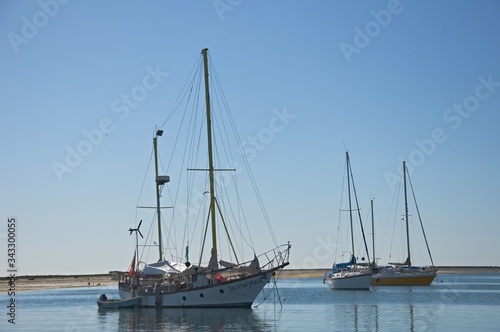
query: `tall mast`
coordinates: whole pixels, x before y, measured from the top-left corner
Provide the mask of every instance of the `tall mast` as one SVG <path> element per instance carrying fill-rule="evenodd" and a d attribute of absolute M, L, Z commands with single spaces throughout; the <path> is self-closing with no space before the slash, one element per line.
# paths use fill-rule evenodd
<path fill-rule="evenodd" d="M 208 49 L 204 48 L 202 52 L 204 64 L 205 91 L 206 107 L 207 129 L 209 168 L 210 194 L 210 211 L 211 217 L 212 239 L 212 257 L 217 257 L 216 223 L 216 210 L 215 201 L 214 178 L 213 153 L 212 152 L 212 139 L 211 116 L 211 109 L 209 89 L 208 57 Z"/>
<path fill-rule="evenodd" d="M 353 224 L 352 219 L 352 213 L 351 194 L 350 175 L 350 163 L 348 151 L 346 151 L 347 172 L 348 194 L 349 209 L 350 221 L 351 236 L 352 250 L 352 256 L 354 256 L 355 258 L 354 245 Z"/>
<path fill-rule="evenodd" d="M 372 228 L 372 249 L 373 259 L 372 266 L 374 267 L 376 266 L 375 253 L 375 240 L 374 221 L 374 211 L 373 206 L 374 208 L 373 200 L 375 199 L 371 199 L 371 210 Z"/>
<path fill-rule="evenodd" d="M 411 266 L 410 250 L 409 233 L 408 211 L 407 191 L 406 178 L 406 171 L 407 173 L 406 165 L 406 161 L 403 161 L 403 165 L 404 185 L 405 207 L 405 217 L 406 227 L 407 243 L 407 247 L 408 257 L 405 263 L 407 263 L 409 267 L 410 266 Z"/>
<path fill-rule="evenodd" d="M 157 207 L 158 239 L 159 261 L 163 261 L 162 243 L 161 226 L 161 219 L 160 196 L 160 183 L 158 173 L 158 167 L 157 144 L 157 136 L 162 136 L 162 131 L 158 130 L 156 135 L 153 139 L 154 150 L 155 164 L 155 176 L 156 198 L 157 202 L 156 209 Z"/>

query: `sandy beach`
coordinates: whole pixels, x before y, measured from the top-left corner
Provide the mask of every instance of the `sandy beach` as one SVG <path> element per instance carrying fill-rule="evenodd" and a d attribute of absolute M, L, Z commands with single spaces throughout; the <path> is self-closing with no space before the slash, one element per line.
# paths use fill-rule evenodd
<path fill-rule="evenodd" d="M 15 279 L 15 292 L 40 290 L 49 289 L 67 288 L 78 287 L 92 287 L 112 285 L 117 285 L 116 279 L 113 279 L 113 274 L 106 274 L 80 275 L 51 275 L 29 276 L 20 276 Z M 438 274 L 500 274 L 500 267 L 461 267 L 443 266 L 438 268 Z M 323 278 L 324 274 L 331 269 L 285 269 L 278 274 L 278 278 Z M 7 292 L 11 286 L 9 286 L 9 278 L 3 276 L 0 280 L 0 288 Z"/>
<path fill-rule="evenodd" d="M 96 275 L 79 275 L 57 276 L 20 276 L 15 279 L 15 292 L 51 289 L 81 287 L 92 287 L 117 284 L 117 281 L 113 280 L 111 274 Z M 0 279 L 0 289 L 7 291 L 11 287 L 9 278 L 4 277 Z"/>

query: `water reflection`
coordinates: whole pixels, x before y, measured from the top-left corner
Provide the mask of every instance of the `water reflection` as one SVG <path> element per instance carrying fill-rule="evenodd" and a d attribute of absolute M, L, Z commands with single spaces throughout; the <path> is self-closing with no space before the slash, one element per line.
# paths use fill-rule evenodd
<path fill-rule="evenodd" d="M 457 331 L 471 325 L 477 330 L 487 330 L 499 324 L 497 312 L 500 301 L 500 277 L 462 276 L 442 276 L 443 281 L 427 287 L 378 287 L 368 291 L 332 291 L 315 279 L 281 281 L 278 299 L 271 303 L 260 298 L 256 302 L 259 308 L 249 309 L 141 309 L 102 312 L 98 312 L 98 327 L 94 330 L 127 331 L 164 330 L 187 331 L 331 331 L 436 331 L 449 329 L 452 325 Z M 279 300 L 284 303 L 281 309 Z"/>
<path fill-rule="evenodd" d="M 354 304 L 350 305 L 337 305 L 332 308 L 333 316 L 331 320 L 332 325 L 331 327 L 333 331 L 379 331 L 379 309 L 377 305 L 363 305 Z"/>
<path fill-rule="evenodd" d="M 266 319 L 266 312 L 262 310 L 242 309 L 199 309 L 191 308 L 187 309 L 143 308 L 136 308 L 134 309 L 108 310 L 100 310 L 98 314 L 100 322 L 107 330 L 111 326 L 116 326 L 116 331 L 162 330 L 185 331 L 229 331 L 233 330 L 238 331 L 266 331 L 271 329 L 274 325 L 274 320 L 271 316 Z"/>
<path fill-rule="evenodd" d="M 412 331 L 435 330 L 435 326 L 433 322 L 433 309 L 420 306 L 416 306 L 413 304 L 407 304 L 403 305 L 399 304 L 389 305 L 385 304 L 381 305 L 377 304 L 364 305 L 354 304 L 348 305 L 335 305 L 330 308 L 330 325 L 329 330 L 336 331 L 385 331 L 389 330 L 400 331 Z"/>
<path fill-rule="evenodd" d="M 463 275 L 444 275 L 439 282 L 427 287 L 381 287 L 366 291 L 332 291 L 323 285 L 321 280 L 313 279 L 282 280 L 275 302 L 272 295 L 263 303 L 263 297 L 257 299 L 258 308 L 250 310 L 226 309 L 139 309 L 108 311 L 98 311 L 95 300 L 103 291 L 111 297 L 118 297 L 115 287 L 87 288 L 25 292 L 17 293 L 16 304 L 19 299 L 19 315 L 14 331 L 159 331 L 163 330 L 184 331 L 307 331 L 473 331 L 497 331 L 500 324 L 498 309 L 500 305 L 500 275 L 491 276 Z M 0 331 L 11 331 L 5 320 L 0 322 Z M 8 300 L 7 293 L 0 294 L 0 303 Z M 284 303 L 281 309 L 279 298 Z"/>

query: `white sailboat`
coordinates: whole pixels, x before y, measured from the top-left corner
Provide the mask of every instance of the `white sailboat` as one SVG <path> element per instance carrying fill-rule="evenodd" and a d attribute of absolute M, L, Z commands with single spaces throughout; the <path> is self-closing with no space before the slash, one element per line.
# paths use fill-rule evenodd
<path fill-rule="evenodd" d="M 371 284 L 372 274 L 371 269 L 358 263 L 355 254 L 354 227 L 353 223 L 351 195 L 351 185 L 352 173 L 348 151 L 346 151 L 347 186 L 348 191 L 351 243 L 351 256 L 349 261 L 344 263 L 334 263 L 332 272 L 326 273 L 323 282 L 327 284 L 331 289 L 340 290 L 368 290 Z M 363 228 L 360 216 L 359 217 L 364 245 L 369 262 L 370 261 Z M 358 214 L 359 216 L 359 207 L 353 180 L 352 182 L 352 186 L 354 193 Z"/>
<path fill-rule="evenodd" d="M 375 261 L 373 262 L 372 267 L 374 273 L 372 279 L 372 285 L 377 286 L 429 286 L 433 281 L 435 279 L 437 270 L 434 266 L 433 261 L 421 219 L 419 211 L 417 206 L 417 211 L 430 260 L 432 264 L 431 266 L 420 266 L 422 267 L 412 266 L 410 246 L 409 223 L 409 213 L 407 191 L 407 176 L 408 172 L 405 161 L 403 161 L 403 174 L 404 196 L 406 235 L 407 257 L 404 263 L 388 263 L 391 265 L 383 266 L 376 266 Z M 372 216 L 372 223 L 373 221 L 373 214 Z"/>
<path fill-rule="evenodd" d="M 274 278 L 275 274 L 289 264 L 290 243 L 279 246 L 260 255 L 252 254 L 253 258 L 242 262 L 238 258 L 232 240 L 228 241 L 237 262 L 231 263 L 219 259 L 219 248 L 217 242 L 219 238 L 217 227 L 222 224 L 226 235 L 230 237 L 226 221 L 222 215 L 222 209 L 216 194 L 218 189 L 215 179 L 215 172 L 224 170 L 215 168 L 213 150 L 212 116 L 209 83 L 208 58 L 208 49 L 202 49 L 206 109 L 204 115 L 206 122 L 208 153 L 208 168 L 195 170 L 208 172 L 209 187 L 206 192 L 210 197 L 206 222 L 203 238 L 200 244 L 201 251 L 199 263 L 195 266 L 188 261 L 187 252 L 185 262 L 177 262 L 165 259 L 163 250 L 164 246 L 161 229 L 161 219 L 160 194 L 164 186 L 170 181 L 169 176 L 158 175 L 158 163 L 157 138 L 163 134 L 163 130 L 158 130 L 153 140 L 155 167 L 157 230 L 158 234 L 157 243 L 159 254 L 158 261 L 141 267 L 135 260 L 139 261 L 139 250 L 137 245 L 133 262 L 128 273 L 124 273 L 120 276 L 119 285 L 119 294 L 123 300 L 140 297 L 140 305 L 147 307 L 250 307 L 263 288 Z M 203 249 L 208 228 L 211 228 L 212 247 L 210 253 L 210 261 L 206 264 L 202 263 Z M 142 236 L 138 227 L 130 230 L 131 233 L 135 231 L 137 240 L 137 233 Z"/>

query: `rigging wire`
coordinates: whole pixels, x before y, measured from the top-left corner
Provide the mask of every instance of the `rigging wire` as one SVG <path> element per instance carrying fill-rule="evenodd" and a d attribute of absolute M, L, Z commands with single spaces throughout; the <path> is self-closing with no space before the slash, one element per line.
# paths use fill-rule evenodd
<path fill-rule="evenodd" d="M 399 197 L 399 192 L 397 195 L 393 194 L 390 206 L 388 211 L 387 214 L 384 230 L 382 234 L 381 240 L 378 243 L 377 252 L 381 253 L 382 252 L 382 248 L 385 243 L 385 239 L 388 232 L 387 228 L 388 228 L 390 224 L 389 221 L 394 210 L 397 210 L 398 201 Z M 393 237 L 391 237 L 391 248 L 392 246 L 392 241 Z M 392 227 L 392 230 L 394 234 L 394 227 Z M 390 262 L 390 256 L 388 258 Z M 382 257 L 382 255 L 379 256 Z M 390 250 L 389 253 L 391 252 Z"/>
<path fill-rule="evenodd" d="M 167 185 L 167 191 L 174 208 L 170 225 L 162 218 L 163 227 L 167 228 L 168 243 L 173 243 L 176 249 L 175 254 L 179 255 L 177 251 L 177 240 L 172 237 L 171 233 L 175 233 L 178 205 L 180 194 L 184 192 L 180 189 L 181 183 L 186 184 L 188 189 L 185 194 L 186 206 L 179 209 L 185 209 L 186 220 L 182 237 L 183 246 L 193 242 L 199 224 L 204 224 L 203 208 L 207 205 L 206 193 L 208 186 L 208 176 L 204 177 L 204 184 L 200 183 L 200 178 L 193 172 L 183 175 L 186 165 L 192 165 L 196 166 L 199 162 L 201 143 L 207 138 L 203 138 L 203 131 L 206 127 L 206 111 L 199 115 L 196 111 L 205 99 L 202 94 L 203 70 L 203 64 L 202 57 L 198 57 L 189 74 L 167 117 L 157 129 L 164 129 L 174 117 L 180 118 L 180 124 L 171 144 L 171 156 L 166 165 L 167 173 L 173 167 L 175 151 L 184 148 L 181 160 L 179 173 L 176 179 L 177 185 L 173 190 Z M 215 104 L 219 110 L 227 115 L 228 119 L 219 116 L 218 112 L 213 112 L 212 119 L 216 129 L 212 134 L 212 139 L 216 142 L 214 152 L 218 165 L 225 165 L 221 162 L 225 157 L 230 168 L 236 159 L 229 144 L 229 136 L 234 136 L 238 150 L 243 157 L 242 142 L 237 130 L 213 62 L 209 55 L 209 61 L 211 72 L 209 77 L 213 88 L 210 103 Z M 249 224 L 243 208 L 238 188 L 237 173 L 229 175 L 216 172 L 216 179 L 222 182 L 222 187 L 217 185 L 216 192 L 221 209 L 234 221 L 228 223 L 228 232 L 234 237 L 238 235 L 245 241 L 240 241 L 236 251 L 243 252 L 242 242 L 254 250 Z M 254 176 L 247 159 L 242 159 L 259 206 L 274 244 L 277 246 L 277 241 Z M 188 138 L 184 141 L 181 137 L 183 133 L 187 133 Z M 195 190 L 197 185 L 201 185 L 201 190 Z M 233 200 L 237 206 L 228 203 Z M 189 233 L 190 226 L 195 227 Z M 194 225 L 189 226 L 194 220 Z M 221 221 L 217 217 L 219 225 Z M 249 236 L 243 236 L 243 232 Z M 165 168 L 162 162 L 162 169 Z"/>
<path fill-rule="evenodd" d="M 139 204 L 140 199 L 141 199 L 145 184 L 149 169 L 150 168 L 154 153 L 152 149 L 151 152 L 150 156 L 146 170 L 141 187 L 138 198 L 136 204 L 137 207 Z M 136 225 L 137 227 L 137 222 Z M 136 210 L 137 212 L 137 209 Z"/>
<path fill-rule="evenodd" d="M 389 256 L 388 261 L 389 263 L 392 259 L 392 250 L 394 243 L 395 236 L 395 232 L 398 228 L 401 232 L 399 238 L 402 238 L 402 228 L 397 226 L 397 221 L 399 221 L 401 217 L 399 216 L 398 215 L 400 200 L 402 189 L 402 181 L 399 182 L 398 190 L 394 193 L 396 200 L 396 202 L 394 208 L 393 225 L 392 227 L 391 242 L 389 250 Z M 401 241 L 401 245 L 403 246 L 404 245 Z"/>
<path fill-rule="evenodd" d="M 219 143 L 215 145 L 216 149 L 215 153 L 219 165 L 224 165 L 221 156 L 222 154 L 227 162 L 228 172 L 234 171 L 228 167 L 231 167 L 235 159 L 229 146 L 226 142 L 230 142 L 226 123 L 223 116 L 219 117 L 217 112 L 213 112 L 213 121 L 219 125 L 215 126 L 216 130 L 214 133 L 214 140 Z M 222 185 L 217 188 L 218 192 L 217 197 L 219 197 L 218 201 L 226 213 L 230 215 L 234 220 L 238 220 L 234 212 L 232 204 L 229 204 L 230 200 L 229 195 L 229 186 L 233 187 L 236 194 L 236 200 L 239 212 L 241 203 L 238 199 L 240 197 L 235 174 L 224 172 L 219 172 L 217 175 L 219 181 Z M 218 104 L 218 109 L 223 109 L 221 100 L 222 100 L 220 84 L 216 84 L 214 75 L 211 75 L 212 79 L 212 86 L 218 86 L 220 89 L 214 89 L 212 95 L 211 102 Z M 227 223 L 232 234 L 231 237 L 235 238 L 236 233 L 234 227 L 236 227 L 240 232 L 240 237 L 242 234 L 242 230 L 238 223 L 233 222 L 231 223 Z M 246 238 L 242 237 L 249 247 L 255 251 L 251 235 L 252 234 L 248 231 L 248 241 Z M 243 248 L 236 244 L 238 248 L 239 253 L 243 258 Z M 243 211 L 243 217 L 246 223 L 246 217 Z M 227 252 L 232 253 L 232 249 Z M 216 109 L 214 106 L 212 109 Z"/>
<path fill-rule="evenodd" d="M 352 186 L 353 188 L 357 212 L 361 228 L 362 236 L 366 254 L 369 262 L 371 261 L 370 258 L 366 242 L 366 238 L 365 235 L 362 221 L 359 206 L 356 189 L 354 183 L 354 179 L 350 161 L 349 162 L 348 166 L 350 170 L 350 171 Z"/>
<path fill-rule="evenodd" d="M 162 129 L 165 125 L 176 112 L 182 101 L 184 97 L 184 94 L 182 93 L 185 89 L 186 85 L 187 85 L 189 80 L 192 75 L 193 71 L 198 71 L 200 68 L 199 64 L 201 60 L 199 56 L 197 56 L 196 60 L 182 88 L 181 87 L 181 92 L 174 103 L 172 108 L 166 119 L 164 121 L 158 128 L 158 129 Z M 184 93 L 187 93 L 187 89 L 186 92 Z"/>
<path fill-rule="evenodd" d="M 177 134 L 174 140 L 171 156 L 167 167 L 167 171 L 171 168 L 176 151 L 180 142 L 180 138 L 182 133 L 182 128 L 185 128 L 186 118 L 189 118 L 188 133 L 189 138 L 190 128 L 194 128 L 193 123 L 196 123 L 197 112 L 193 111 L 198 103 L 196 97 L 193 103 L 190 102 L 193 98 L 199 95 L 200 85 L 198 77 L 201 77 L 200 65 L 201 61 L 198 57 L 195 63 L 169 115 L 159 128 L 163 128 L 166 124 L 180 108 L 180 107 L 185 100 L 184 109 L 178 127 Z M 184 165 L 189 163 L 189 161 L 193 159 L 192 155 L 187 154 L 194 149 L 188 147 L 189 144 L 193 145 L 195 141 L 187 139 L 184 144 L 184 153 L 182 154 L 181 165 L 178 174 L 174 197 L 173 198 L 169 187 L 168 191 L 174 206 L 178 206 L 179 195 L 184 171 Z M 188 190 L 186 200 L 187 201 L 185 215 L 189 217 L 192 204 L 193 204 L 194 195 Z M 185 244 L 190 242 L 187 236 L 189 232 L 189 222 L 186 222 L 183 235 L 183 249 Z M 189 187 L 193 187 L 190 179 L 189 174 L 186 178 Z M 176 218 L 175 209 L 172 217 L 174 225 Z M 195 137 L 193 130 L 190 137 Z"/>
<path fill-rule="evenodd" d="M 166 235 L 166 240 L 162 249 L 163 252 L 167 253 L 167 251 L 170 251 L 172 256 L 173 256 L 172 250 L 175 250 L 175 257 L 179 257 L 177 242 L 175 237 L 172 237 L 172 234 L 176 234 L 176 225 L 175 218 L 171 218 L 170 227 L 168 226 L 163 213 L 160 213 L 161 224 L 166 231 L 161 233 Z M 161 167 L 163 175 L 167 173 L 165 170 L 161 156 L 161 154 L 158 154 L 159 163 Z M 160 197 L 162 197 L 163 190 L 166 188 L 171 200 L 171 196 L 169 186 L 160 186 Z M 173 232 L 171 231 L 173 227 Z"/>
<path fill-rule="evenodd" d="M 138 211 L 137 205 L 138 206 L 141 199 L 146 181 L 153 158 L 154 151 L 151 148 L 151 152 L 144 176 L 140 190 L 136 203 L 135 216 L 135 225 L 137 229 Z M 141 253 L 137 253 L 137 259 L 139 262 L 142 258 L 144 254 L 145 247 L 143 245 L 143 249 Z M 146 241 L 149 237 L 150 233 L 148 231 L 146 239 Z M 138 243 L 137 246 L 139 246 Z M 151 225 L 150 228 L 151 230 Z"/>
<path fill-rule="evenodd" d="M 426 245 L 430 260 L 433 267 L 434 267 L 434 264 L 433 260 L 429 246 L 424 228 L 420 213 L 414 192 L 413 186 L 410 177 L 409 173 L 408 175 L 408 178 L 412 194 L 414 200 L 415 206 L 420 223 L 423 235 Z"/>
<path fill-rule="evenodd" d="M 338 255 L 338 253 L 339 247 L 341 252 L 340 257 L 344 256 L 343 255 L 343 249 L 341 248 L 345 248 L 344 243 L 344 242 L 347 243 L 343 237 L 340 230 L 344 228 L 343 225 L 342 220 L 343 220 L 342 216 L 342 212 L 344 212 L 343 207 L 344 202 L 343 201 L 345 191 L 346 169 L 346 163 L 344 163 L 344 168 L 342 174 L 343 174 L 342 181 L 342 186 L 340 198 L 340 202 L 339 204 L 340 208 L 338 212 L 337 236 L 336 242 L 337 244 L 335 251 L 335 259 L 337 259 Z M 340 240 L 340 244 L 339 246 L 339 242 Z"/>
<path fill-rule="evenodd" d="M 199 106 L 199 101 L 200 97 L 202 74 L 201 70 L 197 70 L 195 79 L 192 81 L 194 88 L 193 102 L 190 110 L 191 114 L 190 121 L 188 128 L 188 133 L 185 148 L 185 152 L 190 152 L 186 155 L 188 160 L 183 160 L 183 165 L 180 170 L 182 172 L 184 165 L 197 165 L 198 161 L 199 150 L 201 139 L 203 126 L 203 122 L 206 116 L 203 112 L 202 116 L 202 120 L 198 130 L 197 131 L 198 122 L 200 122 L 197 110 Z M 194 232 L 191 234 L 191 238 L 189 240 L 189 218 L 192 209 L 195 209 L 195 200 L 197 199 L 197 195 L 202 195 L 199 200 L 204 201 L 203 195 L 206 191 L 207 185 L 206 179 L 202 189 L 203 190 L 194 190 L 196 182 L 196 172 L 187 172 L 186 177 L 186 183 L 187 187 L 186 196 L 186 216 L 187 216 L 183 246 L 188 242 L 193 242 Z M 194 230 L 196 229 L 201 217 L 201 206 L 199 206 L 197 218 L 195 220 Z M 199 62 L 197 67 L 200 67 L 201 62 Z M 181 182 L 179 180 L 179 188 Z"/>
<path fill-rule="evenodd" d="M 242 158 L 246 169 L 250 179 L 251 184 L 257 197 L 257 200 L 262 212 L 264 218 L 273 241 L 276 247 L 277 245 L 277 240 L 271 225 L 270 220 L 268 215 L 254 176 L 249 164 L 249 162 L 246 158 Z M 237 142 L 238 148 L 241 154 L 244 155 L 242 148 L 243 145 L 235 124 L 234 120 L 229 110 L 228 104 L 222 89 L 220 85 L 220 81 L 210 56 L 209 58 L 215 79 L 215 80 L 221 92 L 221 99 L 225 105 L 224 110 L 225 108 L 235 138 Z"/>

